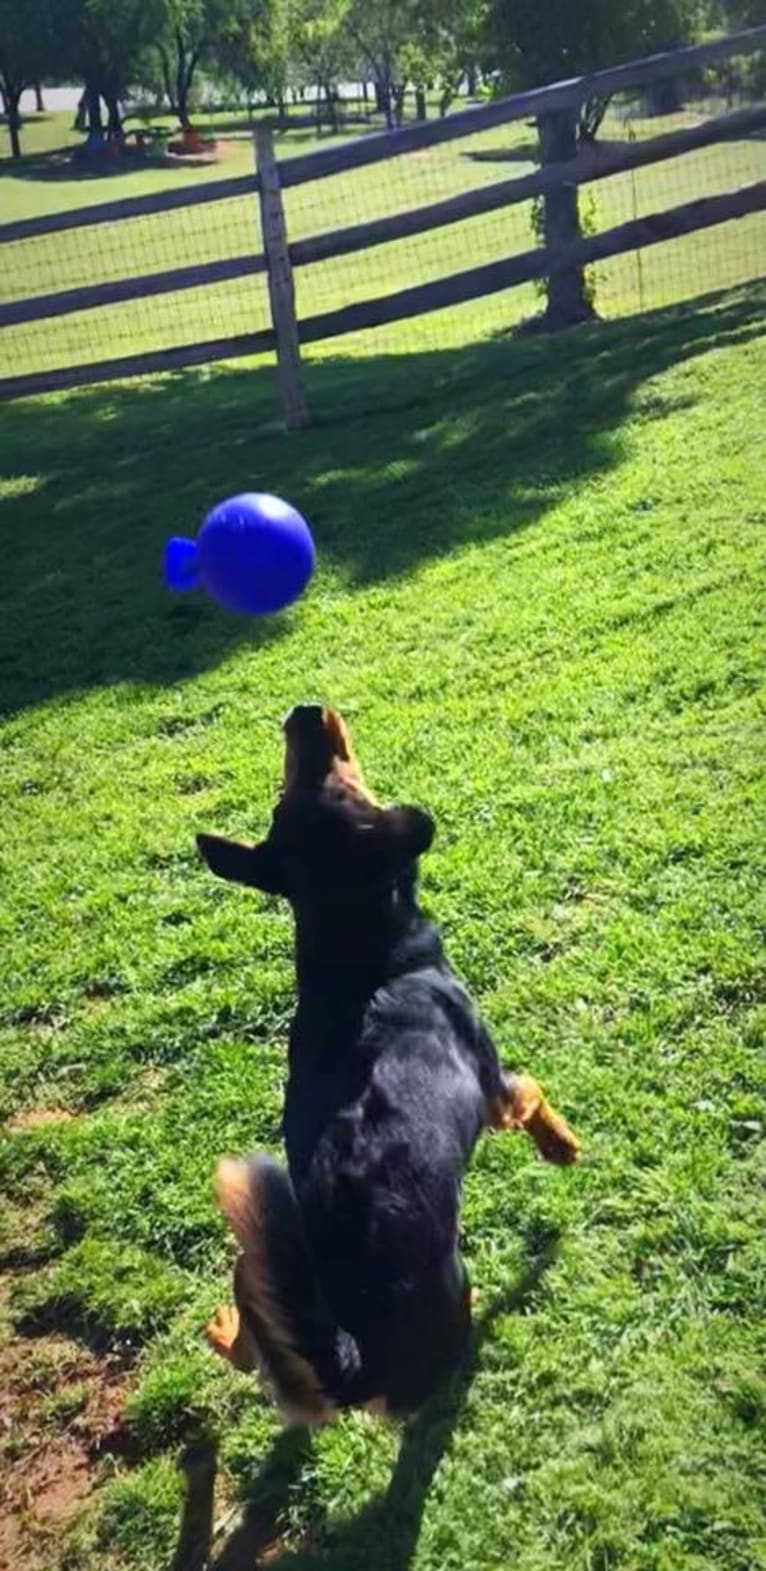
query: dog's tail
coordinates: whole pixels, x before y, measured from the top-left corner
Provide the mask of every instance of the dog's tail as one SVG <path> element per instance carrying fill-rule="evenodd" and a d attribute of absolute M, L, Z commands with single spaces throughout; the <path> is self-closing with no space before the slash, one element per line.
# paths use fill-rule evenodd
<path fill-rule="evenodd" d="M 325 1303 L 305 1236 L 302 1219 L 288 1174 L 268 1159 L 260 1156 L 246 1160 L 222 1159 L 215 1174 L 218 1203 L 241 1248 L 233 1276 L 237 1311 L 236 1350 L 222 1346 L 214 1331 L 210 1341 L 241 1367 L 258 1367 L 287 1422 L 317 1425 L 329 1421 L 337 1409 L 363 1400 L 360 1353 L 352 1337 L 337 1325 Z"/>

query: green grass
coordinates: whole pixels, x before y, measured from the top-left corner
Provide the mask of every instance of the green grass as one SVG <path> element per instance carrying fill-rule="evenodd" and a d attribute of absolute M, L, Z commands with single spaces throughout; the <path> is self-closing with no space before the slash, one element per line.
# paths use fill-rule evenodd
<path fill-rule="evenodd" d="M 179 1447 L 192 1445 L 197 1508 L 218 1446 L 218 1512 L 247 1501 L 252 1546 L 281 1534 L 280 1571 L 490 1571 L 751 1571 L 766 1565 L 762 1481 L 766 1472 L 764 1094 L 762 593 L 764 292 L 756 287 L 631 322 L 600 325 L 554 341 L 471 342 L 455 312 L 440 350 L 319 359 L 307 373 L 315 426 L 291 441 L 256 436 L 273 405 L 271 372 L 224 369 L 6 407 L 0 428 L 2 844 L 0 1110 L 15 1121 L 0 1145 L 6 1268 L 15 1273 L 14 1315 L 27 1332 L 58 1327 L 136 1360 L 129 1412 L 139 1457 L 115 1463 L 86 1519 L 62 1539 L 67 1571 L 155 1571 L 170 1564 L 180 1525 Z M 546 1170 L 518 1137 L 483 1141 L 465 1185 L 464 1245 L 482 1300 L 474 1362 L 401 1441 L 395 1430 L 355 1415 L 312 1440 L 278 1440 L 273 1415 L 247 1382 L 220 1369 L 200 1341 L 203 1319 L 228 1286 L 230 1251 L 210 1196 L 212 1164 L 221 1152 L 278 1148 L 286 1029 L 293 1002 L 290 920 L 281 906 L 214 883 L 194 855 L 197 829 L 256 835 L 265 825 L 281 769 L 279 722 L 290 703 L 316 695 L 348 714 L 370 781 L 382 795 L 424 803 L 437 816 L 438 840 L 423 865 L 424 901 L 442 923 L 450 957 L 479 998 L 506 1060 L 537 1073 L 583 1138 L 586 1159 L 576 1173 Z M 193 526 L 213 500 L 248 484 L 291 495 L 313 523 L 321 566 L 309 596 L 279 619 L 245 626 L 201 599 L 170 600 L 158 581 L 164 536 Z M 20 1128 L 25 1110 L 68 1109 L 70 1121 Z"/>

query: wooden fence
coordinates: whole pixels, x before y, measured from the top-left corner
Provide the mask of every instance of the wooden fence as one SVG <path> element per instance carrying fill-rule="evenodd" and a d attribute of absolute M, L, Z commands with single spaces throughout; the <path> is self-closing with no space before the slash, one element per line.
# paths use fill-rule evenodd
<path fill-rule="evenodd" d="M 378 134 L 276 163 L 270 130 L 257 132 L 257 173 L 0 225 L 0 245 L 240 197 L 259 198 L 264 251 L 18 299 L 0 305 L 0 327 L 50 319 L 85 310 L 266 272 L 273 326 L 261 331 L 0 379 L 1 400 L 276 350 L 283 410 L 289 429 L 305 423 L 307 412 L 300 377 L 300 345 L 438 310 L 571 268 L 643 248 L 766 209 L 766 180 L 657 212 L 553 250 L 541 247 L 404 290 L 296 320 L 292 272 L 295 268 L 433 230 L 535 198 L 558 186 L 586 184 L 765 130 L 766 103 L 736 110 L 699 124 L 637 142 L 584 149 L 573 159 L 388 217 L 357 224 L 292 243 L 286 233 L 282 190 L 401 156 L 520 119 L 535 118 L 659 81 L 682 78 L 715 62 L 766 47 L 766 24 L 722 39 L 672 51 L 462 111 L 443 119 Z"/>

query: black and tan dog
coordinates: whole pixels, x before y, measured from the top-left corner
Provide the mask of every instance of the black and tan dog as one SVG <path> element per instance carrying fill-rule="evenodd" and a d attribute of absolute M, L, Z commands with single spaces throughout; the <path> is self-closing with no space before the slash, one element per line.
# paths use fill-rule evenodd
<path fill-rule="evenodd" d="M 417 859 L 431 844 L 435 825 L 417 808 L 379 806 L 366 788 L 341 718 L 329 709 L 305 705 L 287 719 L 284 788 L 265 841 L 252 847 L 209 835 L 199 836 L 200 851 L 214 874 L 289 899 L 295 918 L 298 1004 L 291 1030 L 284 1126 L 288 1172 L 264 1157 L 221 1161 L 217 1175 L 218 1201 L 241 1247 L 234 1273 L 235 1307 L 220 1310 L 206 1331 L 214 1348 L 242 1369 L 259 1367 L 288 1421 L 320 1423 L 340 1408 L 360 1405 L 400 1414 L 417 1408 L 460 1359 L 470 1329 L 471 1295 L 457 1245 L 461 1174 L 483 1128 L 524 1128 L 548 1161 L 575 1162 L 579 1144 L 530 1077 L 503 1073 L 495 1048 L 470 999 L 447 965 L 438 934 L 416 901 Z"/>

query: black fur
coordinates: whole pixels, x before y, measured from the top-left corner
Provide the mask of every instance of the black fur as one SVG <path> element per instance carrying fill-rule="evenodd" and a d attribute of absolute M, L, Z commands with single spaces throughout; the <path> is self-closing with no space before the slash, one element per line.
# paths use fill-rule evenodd
<path fill-rule="evenodd" d="M 434 827 L 426 814 L 408 808 L 382 809 L 330 778 L 284 793 L 266 842 L 253 848 L 200 836 L 200 850 L 213 870 L 226 878 L 288 896 L 295 915 L 298 1006 L 291 1030 L 284 1127 L 289 1174 L 279 1184 L 270 1173 L 266 1229 L 273 1279 L 297 1354 L 310 1362 L 330 1403 L 342 1407 L 381 1398 L 390 1412 L 417 1408 L 459 1360 L 470 1328 L 470 1293 L 457 1242 L 462 1173 L 494 1099 L 502 1098 L 506 1084 L 494 1046 L 466 992 L 449 970 L 437 931 L 417 906 L 416 856 L 430 845 Z M 240 1302 L 241 1311 L 257 1336 L 257 1305 Z M 261 1355 L 268 1367 L 268 1349 L 261 1335 Z M 279 1371 L 270 1369 L 279 1395 Z"/>

